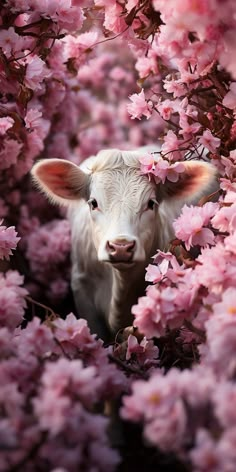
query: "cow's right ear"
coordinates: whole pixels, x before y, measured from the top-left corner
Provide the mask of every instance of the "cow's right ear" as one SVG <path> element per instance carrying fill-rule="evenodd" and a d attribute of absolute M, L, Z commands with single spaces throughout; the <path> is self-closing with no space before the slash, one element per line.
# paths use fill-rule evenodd
<path fill-rule="evenodd" d="M 33 167 L 31 173 L 36 184 L 53 202 L 68 205 L 73 201 L 83 198 L 88 198 L 89 175 L 84 173 L 78 166 L 68 161 L 60 159 L 47 159 L 37 162 Z"/>

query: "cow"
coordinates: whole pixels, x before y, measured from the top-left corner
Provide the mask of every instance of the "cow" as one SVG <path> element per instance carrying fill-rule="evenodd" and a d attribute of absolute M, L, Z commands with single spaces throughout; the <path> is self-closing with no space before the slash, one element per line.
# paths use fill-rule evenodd
<path fill-rule="evenodd" d="M 32 171 L 33 179 L 41 190 L 54 202 L 68 207 L 68 216 L 71 226 L 72 242 L 71 255 L 72 267 L 71 284 L 78 315 L 87 319 L 92 332 L 104 338 L 106 326 L 112 334 L 132 323 L 131 308 L 145 292 L 145 269 L 158 249 L 165 250 L 169 242 L 174 237 L 172 222 L 179 215 L 183 204 L 195 204 L 204 196 L 216 191 L 218 187 L 216 168 L 208 162 L 196 160 L 184 161 L 185 170 L 177 182 L 155 183 L 155 180 L 140 172 L 140 158 L 144 156 L 145 150 L 126 151 L 112 149 L 100 151 L 97 155 L 85 160 L 80 166 L 62 159 L 42 159 L 34 165 Z"/>

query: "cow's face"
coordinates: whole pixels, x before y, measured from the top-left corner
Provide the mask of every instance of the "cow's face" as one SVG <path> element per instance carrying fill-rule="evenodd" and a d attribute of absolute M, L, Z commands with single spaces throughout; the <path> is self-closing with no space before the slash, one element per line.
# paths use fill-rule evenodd
<path fill-rule="evenodd" d="M 164 199 L 172 210 L 177 204 L 178 208 L 186 202 L 196 203 L 201 196 L 207 193 L 211 193 L 216 187 L 216 171 L 214 167 L 204 162 L 198 161 L 185 162 L 185 171 L 177 183 L 168 182 L 163 186 L 157 185 L 146 176 L 141 174 L 139 168 L 139 159 L 143 154 L 113 150 L 100 152 L 89 169 L 86 173 L 77 166 L 71 162 L 57 159 L 44 160 L 37 163 L 33 168 L 32 172 L 34 179 L 41 189 L 55 202 L 70 205 L 82 199 L 87 203 L 90 209 L 92 235 L 97 252 L 99 260 L 113 264 L 118 268 L 123 269 L 142 261 L 146 262 L 158 246 L 158 238 L 161 231 L 160 222 L 158 215 L 158 202 Z M 162 225 L 166 223 L 162 220 Z"/>
<path fill-rule="evenodd" d="M 88 202 L 90 209 L 93 239 L 97 252 L 99 260 L 109 262 L 115 265 L 127 267 L 136 262 L 144 261 L 152 255 L 151 251 L 156 233 L 155 229 L 158 217 L 158 207 L 155 184 L 149 181 L 147 177 L 139 174 L 141 173 L 135 168 L 124 166 L 119 169 L 112 169 L 96 172 L 91 175 L 91 179 Z"/>

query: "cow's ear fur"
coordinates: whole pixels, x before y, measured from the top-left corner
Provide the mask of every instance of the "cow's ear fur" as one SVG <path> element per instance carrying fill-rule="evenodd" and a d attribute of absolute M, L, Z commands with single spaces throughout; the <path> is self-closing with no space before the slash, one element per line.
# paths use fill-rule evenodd
<path fill-rule="evenodd" d="M 89 185 L 89 175 L 84 173 L 78 166 L 68 161 L 60 159 L 45 159 L 36 163 L 33 167 L 31 172 L 33 179 L 36 184 L 53 202 L 68 205 L 74 201 L 82 198 L 86 199 Z"/>
<path fill-rule="evenodd" d="M 191 204 L 191 203 L 196 204 L 203 196 L 211 194 L 218 191 L 219 185 L 217 178 L 217 169 L 211 164 L 206 162 L 205 161 L 184 161 L 185 168 L 185 172 L 181 173 L 178 181 L 175 183 L 166 180 L 165 184 L 161 185 L 159 189 L 161 198 L 163 200 L 167 200 L 172 199 Z"/>

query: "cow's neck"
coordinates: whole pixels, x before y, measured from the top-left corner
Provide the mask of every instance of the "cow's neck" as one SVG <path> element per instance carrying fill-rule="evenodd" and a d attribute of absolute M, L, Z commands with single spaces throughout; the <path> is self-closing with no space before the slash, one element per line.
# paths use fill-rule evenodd
<path fill-rule="evenodd" d="M 112 269 L 113 275 L 113 280 L 112 295 L 109 313 L 109 325 L 114 332 L 123 327 L 131 325 L 133 321 L 133 317 L 131 313 L 131 308 L 137 301 L 138 297 L 143 295 L 145 291 L 145 265 L 138 268 L 134 266 L 133 270 L 124 271 L 120 271 L 116 269 Z"/>

